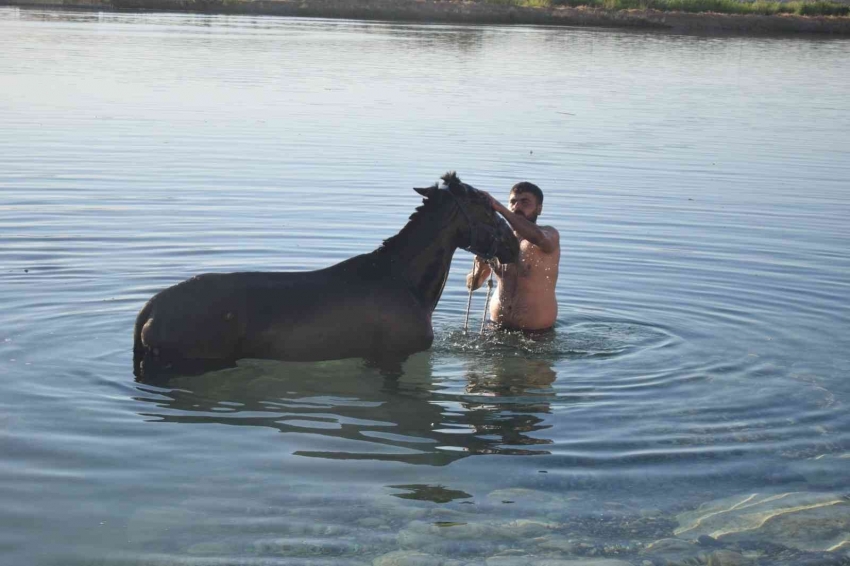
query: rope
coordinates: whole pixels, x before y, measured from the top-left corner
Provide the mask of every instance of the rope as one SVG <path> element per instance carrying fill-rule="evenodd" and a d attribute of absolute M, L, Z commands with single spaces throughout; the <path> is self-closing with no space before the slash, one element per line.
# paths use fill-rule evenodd
<path fill-rule="evenodd" d="M 488 281 L 488 288 L 485 302 L 484 311 L 481 324 L 480 333 L 483 337 L 489 311 L 489 304 L 491 296 L 493 285 L 493 272 L 491 267 L 490 277 Z"/>
<path fill-rule="evenodd" d="M 463 329 L 464 334 L 468 334 L 468 325 L 471 306 L 473 291 L 477 274 L 477 263 L 473 257 L 472 281 L 469 289 L 469 293 L 464 324 Z"/>

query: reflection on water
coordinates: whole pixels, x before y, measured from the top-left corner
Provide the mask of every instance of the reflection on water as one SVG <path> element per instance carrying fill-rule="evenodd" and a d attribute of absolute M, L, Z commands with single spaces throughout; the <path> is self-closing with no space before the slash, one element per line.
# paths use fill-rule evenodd
<path fill-rule="evenodd" d="M 528 335 L 521 332 L 485 330 L 479 333 L 448 332 L 439 337 L 433 348 L 437 353 L 477 355 L 485 365 L 494 357 L 498 358 L 522 356 L 527 359 L 546 359 L 554 363 L 561 360 L 614 356 L 656 348 L 672 347 L 682 340 L 669 331 L 641 322 L 610 321 L 606 322 L 578 322 L 570 325 L 560 324 L 554 332 Z"/>
<path fill-rule="evenodd" d="M 324 458 L 396 461 L 414 464 L 443 465 L 471 455 L 545 455 L 554 440 L 546 435 L 553 425 L 548 421 L 554 403 L 561 409 L 590 402 L 595 398 L 592 390 L 557 391 L 554 386 L 558 375 L 554 365 L 562 360 L 613 356 L 672 344 L 674 339 L 664 332 L 641 325 L 614 322 L 602 324 L 580 323 L 543 336 L 531 337 L 515 332 L 489 332 L 482 335 L 447 332 L 431 352 L 414 355 L 404 364 L 402 376 L 387 377 L 358 359 L 312 363 L 242 360 L 236 368 L 171 379 L 160 388 L 141 386 L 139 400 L 155 405 L 156 411 L 144 410 L 142 416 L 159 422 L 270 427 L 285 433 L 316 434 L 342 441 L 337 450 L 297 450 L 298 455 Z M 461 372 L 453 374 L 450 384 L 434 376 L 434 365 L 442 365 L 447 357 L 461 360 Z M 462 383 L 462 390 L 454 390 L 452 383 Z"/>
<path fill-rule="evenodd" d="M 398 493 L 393 495 L 402 499 L 429 501 L 436 503 L 447 503 L 459 499 L 467 499 L 473 496 L 463 491 L 448 489 L 442 486 L 414 485 L 393 485 L 387 487 L 408 491 L 405 493 Z"/>
<path fill-rule="evenodd" d="M 415 378 L 398 381 L 364 366 L 360 360 L 314 363 L 286 363 L 255 361 L 240 362 L 237 368 L 197 376 L 172 379 L 168 385 L 174 389 L 157 391 L 141 388 L 148 396 L 140 398 L 155 405 L 158 410 L 144 413 L 145 417 L 168 422 L 191 423 L 217 423 L 230 425 L 271 427 L 285 433 L 305 433 L 322 435 L 343 441 L 338 451 L 298 451 L 300 455 L 326 458 L 392 460 L 422 464 L 443 465 L 465 455 L 461 452 L 439 450 L 443 438 L 432 426 L 441 421 L 441 407 L 428 402 L 432 385 L 430 377 L 430 361 L 427 355 L 417 355 L 407 364 L 416 367 Z"/>
<path fill-rule="evenodd" d="M 297 451 L 299 455 L 327 458 L 387 460 L 440 466 L 473 454 L 534 454 L 525 447 L 552 442 L 543 438 L 532 438 L 528 433 L 546 430 L 541 416 L 549 412 L 548 402 L 555 394 L 551 386 L 557 376 L 549 361 L 538 359 L 488 357 L 468 369 L 466 392 L 461 396 L 440 394 L 440 383 L 433 378 L 431 353 L 422 353 L 407 360 L 402 377 L 386 377 L 357 360 L 311 363 L 274 362 L 254 360 L 240 362 L 238 367 L 196 376 L 171 378 L 166 388 L 138 387 L 143 394 L 137 398 L 152 404 L 157 410 L 141 413 L 144 417 L 163 422 L 271 427 L 285 433 L 311 433 L 343 440 L 338 451 Z"/>

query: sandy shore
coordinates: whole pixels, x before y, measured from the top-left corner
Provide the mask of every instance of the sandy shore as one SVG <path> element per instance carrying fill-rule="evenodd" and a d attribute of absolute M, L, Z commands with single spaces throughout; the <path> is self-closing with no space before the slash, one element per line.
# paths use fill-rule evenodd
<path fill-rule="evenodd" d="M 244 14 L 422 22 L 618 27 L 655 29 L 683 33 L 709 34 L 782 35 L 816 34 L 827 36 L 850 37 L 850 17 L 808 17 L 792 15 L 761 16 L 757 15 L 699 14 L 648 10 L 612 11 L 584 8 L 526 8 L 460 1 L 406 0 L 0 0 L 0 6 L 41 7 L 58 7 L 126 11 L 174 11 L 217 14 Z"/>

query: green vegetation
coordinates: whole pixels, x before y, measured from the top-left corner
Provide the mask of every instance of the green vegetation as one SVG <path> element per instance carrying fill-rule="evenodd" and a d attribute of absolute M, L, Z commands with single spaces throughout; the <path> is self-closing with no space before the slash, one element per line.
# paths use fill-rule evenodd
<path fill-rule="evenodd" d="M 514 5 L 525 7 L 548 7 L 563 6 L 599 8 L 612 11 L 636 9 L 641 10 L 650 9 L 664 11 L 676 11 L 696 13 L 703 12 L 710 12 L 728 14 L 751 14 L 764 15 L 791 14 L 809 16 L 850 16 L 850 6 L 826 0 L 805 1 L 789 1 L 785 2 L 765 0 L 484 0 L 489 3 Z"/>

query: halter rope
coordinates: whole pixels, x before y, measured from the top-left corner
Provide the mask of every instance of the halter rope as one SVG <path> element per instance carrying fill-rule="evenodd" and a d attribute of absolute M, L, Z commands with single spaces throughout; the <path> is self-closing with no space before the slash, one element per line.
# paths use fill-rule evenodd
<path fill-rule="evenodd" d="M 482 319 L 480 330 L 480 335 L 483 336 L 488 315 L 489 311 L 489 304 L 491 296 L 493 285 L 493 267 L 491 264 L 491 271 L 490 276 L 488 282 L 488 287 Z"/>
<path fill-rule="evenodd" d="M 458 208 L 466 219 L 470 229 L 470 242 L 467 248 L 471 248 L 476 242 L 476 225 L 471 216 L 459 198 L 450 191 L 446 191 L 453 197 Z M 473 262 L 472 281 L 470 287 L 467 304 L 463 329 L 464 334 L 468 334 L 468 326 L 472 300 L 473 289 L 477 275 L 477 265 L 474 258 Z M 491 273 L 488 282 L 488 289 L 485 304 L 485 310 L 480 329 L 480 334 L 483 334 L 486 321 L 490 298 L 493 285 L 493 274 L 491 265 Z M 498 245 L 497 239 L 494 237 L 491 242 L 490 249 L 484 254 L 480 254 L 486 259 L 490 259 L 495 256 Z"/>
<path fill-rule="evenodd" d="M 472 298 L 476 277 L 477 264 L 474 258 L 473 260 L 472 279 L 470 286 L 463 329 L 464 334 L 468 334 L 468 325 L 471 306 Z"/>

